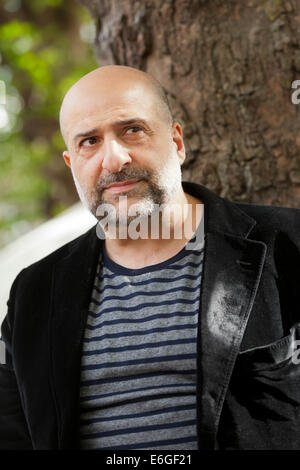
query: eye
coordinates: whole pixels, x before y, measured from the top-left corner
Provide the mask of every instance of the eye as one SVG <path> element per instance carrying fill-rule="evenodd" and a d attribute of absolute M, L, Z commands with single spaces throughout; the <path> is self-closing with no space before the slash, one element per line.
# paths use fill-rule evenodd
<path fill-rule="evenodd" d="M 135 134 L 139 132 L 139 131 L 143 131 L 142 127 L 138 126 L 132 126 L 128 128 L 127 127 L 126 133 L 129 134 Z"/>
<path fill-rule="evenodd" d="M 80 142 L 80 147 L 84 145 L 85 146 L 90 147 L 96 143 L 97 142 L 97 138 L 95 137 L 89 137 L 85 139 Z"/>

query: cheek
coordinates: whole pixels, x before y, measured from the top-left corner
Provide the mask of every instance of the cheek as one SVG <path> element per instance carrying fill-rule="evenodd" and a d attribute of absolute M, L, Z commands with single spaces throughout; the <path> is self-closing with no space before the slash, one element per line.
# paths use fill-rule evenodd
<path fill-rule="evenodd" d="M 79 182 L 84 185 L 91 186 L 98 180 L 100 171 L 98 166 L 94 163 L 92 159 L 88 160 L 77 160 L 73 168 Z"/>
<path fill-rule="evenodd" d="M 157 147 L 157 152 L 155 156 L 154 163 L 154 164 L 158 169 L 163 168 L 165 167 L 167 163 L 174 159 L 174 149 L 171 144 L 165 143 L 162 145 L 158 148 Z"/>
<path fill-rule="evenodd" d="M 153 168 L 159 168 L 163 163 L 166 159 L 168 155 L 168 152 L 170 152 L 170 148 L 166 144 L 162 145 L 157 144 L 155 145 L 148 145 L 143 147 L 142 152 L 140 149 L 138 153 L 133 153 L 133 159 L 137 162 L 141 164 L 146 167 Z"/>

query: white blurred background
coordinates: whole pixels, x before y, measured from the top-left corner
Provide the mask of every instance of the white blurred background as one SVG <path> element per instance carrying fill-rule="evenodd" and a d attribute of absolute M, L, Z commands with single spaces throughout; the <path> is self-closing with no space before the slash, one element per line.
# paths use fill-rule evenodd
<path fill-rule="evenodd" d="M 23 268 L 28 266 L 44 257 L 66 243 L 74 239 L 82 234 L 98 222 L 96 218 L 79 202 L 59 215 L 35 228 L 3 248 L 0 253 L 0 325 L 7 311 L 7 302 L 11 285 L 16 276 Z"/>

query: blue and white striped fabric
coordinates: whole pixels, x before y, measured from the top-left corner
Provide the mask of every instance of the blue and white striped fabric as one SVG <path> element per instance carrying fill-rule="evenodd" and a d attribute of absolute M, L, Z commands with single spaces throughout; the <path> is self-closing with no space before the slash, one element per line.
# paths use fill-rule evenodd
<path fill-rule="evenodd" d="M 85 449 L 151 449 L 177 449 L 188 450 L 197 449 L 196 416 L 196 349 L 200 290 L 204 249 L 203 244 L 201 249 L 190 251 L 185 248 L 167 261 L 140 269 L 128 269 L 113 262 L 104 251 L 100 258 L 91 299 L 88 318 L 83 341 L 81 368 L 80 407 L 80 448 Z"/>

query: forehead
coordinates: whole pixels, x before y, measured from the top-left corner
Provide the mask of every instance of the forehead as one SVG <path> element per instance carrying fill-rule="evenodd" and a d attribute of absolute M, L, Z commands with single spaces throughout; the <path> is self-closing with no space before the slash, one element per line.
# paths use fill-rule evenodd
<path fill-rule="evenodd" d="M 154 93 L 147 87 L 137 84 L 130 86 L 122 86 L 114 87 L 112 83 L 112 86 L 92 86 L 77 90 L 71 95 L 65 104 L 62 115 L 62 124 L 67 135 L 72 138 L 77 133 L 86 129 L 86 127 L 105 126 L 123 119 L 129 119 L 133 117 L 138 117 L 151 123 L 157 119 L 157 107 Z"/>

